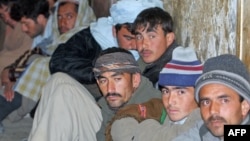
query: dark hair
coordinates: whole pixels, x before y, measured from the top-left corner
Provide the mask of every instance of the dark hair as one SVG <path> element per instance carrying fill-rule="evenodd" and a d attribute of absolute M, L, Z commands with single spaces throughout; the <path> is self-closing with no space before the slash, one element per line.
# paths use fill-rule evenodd
<path fill-rule="evenodd" d="M 41 14 L 42 16 L 43 14 L 45 18 L 48 18 L 50 14 L 49 9 L 49 4 L 47 0 L 19 0 L 14 6 L 11 10 L 10 14 L 13 19 L 19 21 L 23 17 L 29 18 L 35 21 L 35 22 L 37 21 L 37 17 Z M 18 12 L 16 11 L 19 11 L 19 15 L 14 15 Z"/>
<path fill-rule="evenodd" d="M 0 0 L 0 8 L 2 8 L 2 4 L 3 5 L 7 6 L 9 4 L 10 0 Z"/>
<path fill-rule="evenodd" d="M 135 31 L 140 28 L 141 28 L 145 29 L 148 25 L 148 29 L 151 30 L 157 28 L 158 25 L 161 25 L 163 30 L 165 34 L 165 35 L 170 32 L 173 32 L 173 20 L 169 13 L 158 7 L 152 7 L 154 8 L 150 8 L 146 9 L 139 13 L 139 14 L 135 20 L 133 25 L 133 29 L 132 31 L 135 35 Z"/>
<path fill-rule="evenodd" d="M 124 26 L 128 31 L 132 33 L 133 23 L 124 23 L 122 24 L 117 24 L 115 25 L 116 33 L 120 30 L 122 30 L 120 29 Z"/>
<path fill-rule="evenodd" d="M 132 55 L 131 52 L 128 51 L 128 50 L 118 47 L 112 47 L 108 48 L 102 51 L 101 52 L 99 56 L 101 56 L 107 54 L 118 52 L 122 52 L 127 53 L 131 55 Z"/>
<path fill-rule="evenodd" d="M 79 4 L 74 2 L 68 1 L 62 1 L 64 2 L 60 2 L 58 8 L 64 5 L 69 3 L 73 3 L 75 6 L 75 12 L 78 13 Z"/>

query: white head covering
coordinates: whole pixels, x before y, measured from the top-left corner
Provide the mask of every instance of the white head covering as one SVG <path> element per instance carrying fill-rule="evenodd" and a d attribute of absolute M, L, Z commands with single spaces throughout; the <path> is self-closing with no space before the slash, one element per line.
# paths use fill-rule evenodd
<path fill-rule="evenodd" d="M 110 15 L 109 20 L 113 25 L 127 23 L 133 23 L 138 14 L 143 10 L 148 8 L 155 7 L 159 7 L 163 9 L 163 2 L 160 0 L 119 0 L 121 1 L 117 1 L 117 3 L 113 4 L 110 9 Z"/>
<path fill-rule="evenodd" d="M 163 9 L 163 2 L 160 0 L 120 0 L 116 3 L 112 4 L 110 11 L 111 16 L 107 17 L 103 17 L 98 19 L 97 22 L 91 23 L 90 27 L 91 33 L 99 44 L 101 45 L 102 49 L 105 49 L 111 47 L 118 47 L 117 39 L 113 36 L 112 31 L 112 27 L 117 24 L 132 23 L 133 23 L 138 14 L 143 10 L 152 7 L 159 7 Z M 137 60 L 139 57 L 138 52 L 133 50 L 129 50 Z"/>
<path fill-rule="evenodd" d="M 51 46 L 49 46 L 48 50 L 49 54 L 52 54 L 58 45 L 58 44 L 62 43 L 66 43 L 65 42 L 76 33 L 85 28 L 89 27 L 90 23 L 95 21 L 96 19 L 95 15 L 92 9 L 89 5 L 88 0 L 58 0 L 56 4 L 55 5 L 55 11 L 53 14 L 54 18 L 53 27 L 54 37 L 54 41 Z M 76 21 L 74 28 L 67 32 L 61 35 L 59 33 L 57 19 L 58 6 L 60 2 L 64 2 L 67 1 L 74 2 L 79 4 L 78 11 L 78 13 Z"/>
<path fill-rule="evenodd" d="M 100 19 L 99 17 L 97 21 L 90 24 L 90 29 L 91 33 L 95 39 L 99 44 L 102 48 L 103 50 L 108 48 L 111 47 L 116 47 L 118 46 L 117 42 L 112 33 L 112 25 L 108 22 L 108 18 L 106 17 L 101 17 Z"/>

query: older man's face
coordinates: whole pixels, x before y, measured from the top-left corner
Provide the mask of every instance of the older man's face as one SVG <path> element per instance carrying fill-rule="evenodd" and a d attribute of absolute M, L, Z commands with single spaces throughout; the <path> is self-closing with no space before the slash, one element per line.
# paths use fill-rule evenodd
<path fill-rule="evenodd" d="M 117 110 L 125 105 L 131 98 L 135 90 L 139 85 L 140 81 L 140 74 L 138 73 L 134 74 L 126 73 L 110 72 L 105 72 L 98 76 L 97 81 L 98 85 L 110 108 L 114 110 Z"/>

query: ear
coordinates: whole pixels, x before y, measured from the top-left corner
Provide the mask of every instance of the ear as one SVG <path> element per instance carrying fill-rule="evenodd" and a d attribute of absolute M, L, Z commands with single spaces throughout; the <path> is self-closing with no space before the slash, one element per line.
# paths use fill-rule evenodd
<path fill-rule="evenodd" d="M 42 24 L 47 20 L 44 19 L 47 19 L 43 16 L 45 15 L 39 14 L 37 18 L 37 23 Z"/>
<path fill-rule="evenodd" d="M 172 32 L 168 33 L 167 33 L 165 37 L 167 45 L 168 48 L 174 41 L 175 39 L 175 34 Z"/>
<path fill-rule="evenodd" d="M 141 74 L 140 73 L 137 73 L 133 74 L 132 78 L 133 86 L 134 88 L 138 88 L 140 84 L 141 80 Z"/>
<path fill-rule="evenodd" d="M 116 31 L 115 26 L 112 26 L 112 31 L 113 37 L 117 38 L 116 37 Z"/>
<path fill-rule="evenodd" d="M 248 115 L 250 108 L 250 103 L 246 100 L 244 99 L 241 104 L 242 114 L 244 118 L 246 115 Z"/>

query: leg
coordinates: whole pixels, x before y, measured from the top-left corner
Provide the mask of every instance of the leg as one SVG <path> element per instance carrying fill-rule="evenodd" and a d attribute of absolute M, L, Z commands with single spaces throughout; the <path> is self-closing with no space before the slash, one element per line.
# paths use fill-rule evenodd
<path fill-rule="evenodd" d="M 15 92 L 15 94 L 14 99 L 10 102 L 6 101 L 6 100 L 1 94 L 0 97 L 0 121 L 3 121 L 6 117 L 7 116 L 13 111 L 20 107 L 22 102 L 22 95 L 18 94 L 20 93 Z"/>

